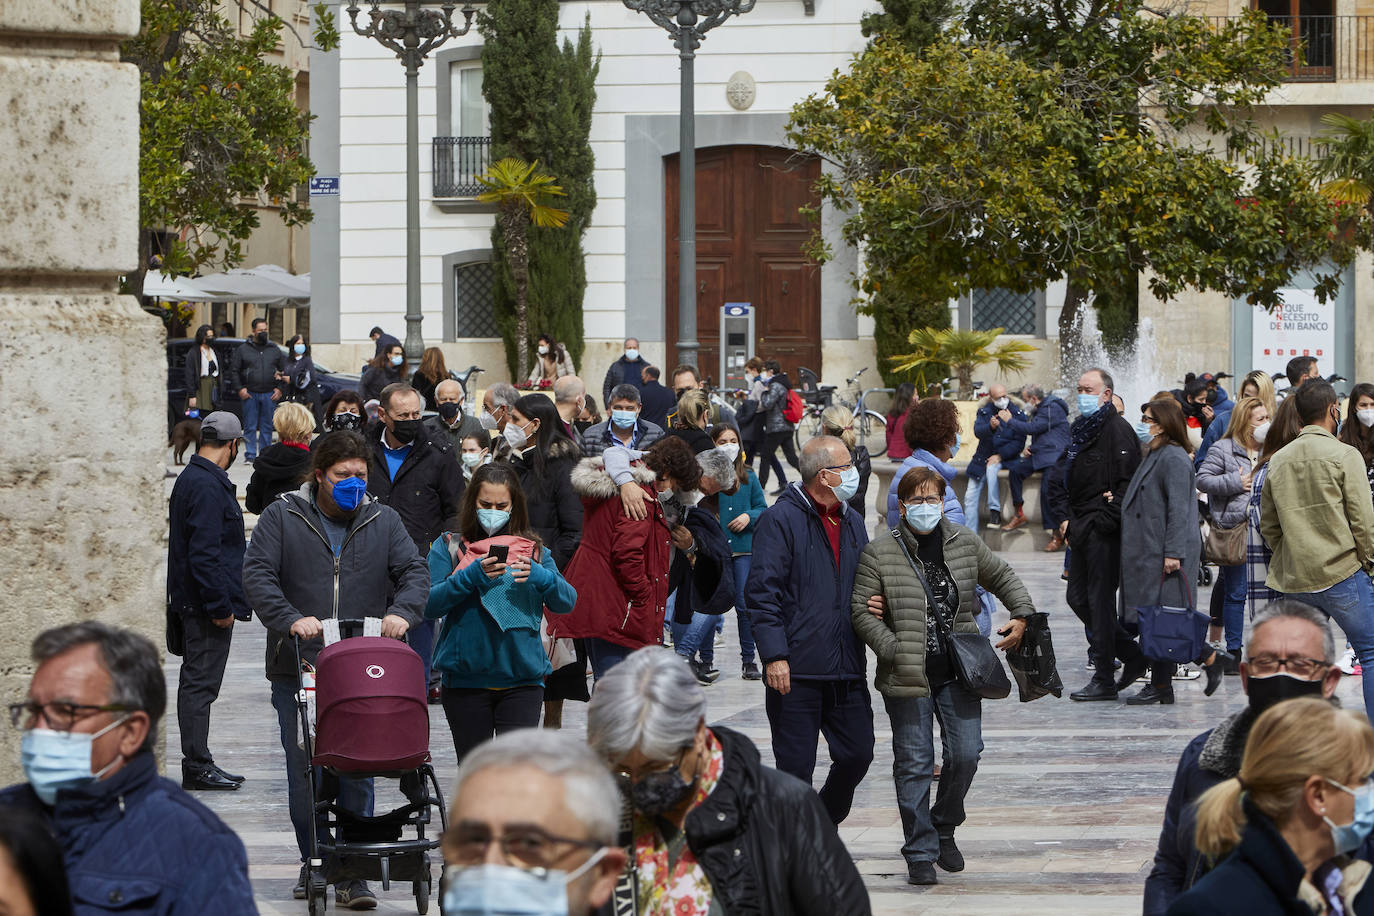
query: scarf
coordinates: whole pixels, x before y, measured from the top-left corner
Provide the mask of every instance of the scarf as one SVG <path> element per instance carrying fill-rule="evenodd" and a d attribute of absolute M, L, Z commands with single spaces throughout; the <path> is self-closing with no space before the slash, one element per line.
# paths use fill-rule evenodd
<path fill-rule="evenodd" d="M 1067 461 L 1066 467 L 1071 469 L 1076 457 L 1095 442 L 1107 422 L 1112 418 L 1118 415 L 1114 405 L 1109 402 L 1101 407 L 1090 416 L 1081 416 L 1071 425 L 1071 442 L 1065 454 Z"/>
<path fill-rule="evenodd" d="M 630 861 L 638 879 L 637 912 L 643 916 L 708 916 L 714 895 L 709 880 L 686 841 L 685 826 L 672 841 L 666 840 L 652 819 L 636 815 L 634 822 L 634 858 Z M 724 763 L 724 751 L 718 740 L 708 730 L 706 766 L 694 792 L 692 808 L 702 804 L 718 784 Z"/>

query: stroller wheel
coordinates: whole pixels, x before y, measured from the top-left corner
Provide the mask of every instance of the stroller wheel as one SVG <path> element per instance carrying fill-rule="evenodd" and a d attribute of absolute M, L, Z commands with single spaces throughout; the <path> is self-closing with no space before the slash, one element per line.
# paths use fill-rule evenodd
<path fill-rule="evenodd" d="M 324 887 L 314 889 L 308 898 L 308 910 L 309 916 L 325 916 L 326 906 L 326 896 Z"/>
<path fill-rule="evenodd" d="M 413 883 L 413 891 L 419 916 L 425 916 L 429 909 L 429 900 L 432 883 L 430 856 L 423 855 L 420 876 Z"/>

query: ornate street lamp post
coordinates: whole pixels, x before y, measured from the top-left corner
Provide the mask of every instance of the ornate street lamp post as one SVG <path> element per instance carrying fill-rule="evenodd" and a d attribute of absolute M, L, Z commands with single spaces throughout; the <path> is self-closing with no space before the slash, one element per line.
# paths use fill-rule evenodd
<path fill-rule="evenodd" d="M 350 0 L 346 7 L 355 34 L 375 40 L 394 53 L 404 66 L 406 77 L 406 171 L 407 177 L 406 244 L 406 330 L 404 349 L 413 368 L 423 352 L 420 269 L 418 99 L 418 72 L 428 54 L 448 40 L 468 34 L 476 10 L 470 1 L 460 6 L 451 0 L 436 3 L 423 0 L 399 0 L 391 5 L 399 8 L 382 9 L 382 0 L 365 0 L 370 7 L 368 25 L 359 26 L 360 5 L 356 0 Z M 458 27 L 453 20 L 455 11 L 461 12 L 464 22 Z"/>
<path fill-rule="evenodd" d="M 722 23 L 730 16 L 748 13 L 754 8 L 756 0 L 622 0 L 626 8 L 647 14 L 655 24 L 666 30 L 681 55 L 679 195 L 679 282 L 677 363 L 698 365 L 696 284 L 694 70 L 695 53 L 707 31 Z"/>

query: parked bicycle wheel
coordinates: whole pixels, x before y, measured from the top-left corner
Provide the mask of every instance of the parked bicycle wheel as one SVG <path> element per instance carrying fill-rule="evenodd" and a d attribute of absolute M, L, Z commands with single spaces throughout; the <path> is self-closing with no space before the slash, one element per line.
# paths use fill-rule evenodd
<path fill-rule="evenodd" d="M 821 410 L 817 408 L 808 408 L 807 412 L 797 425 L 794 434 L 798 454 L 806 442 L 820 434 L 822 425 L 821 418 Z"/>
<path fill-rule="evenodd" d="M 856 420 L 856 432 L 858 436 L 858 444 L 867 447 L 870 455 L 874 457 L 882 457 L 886 452 L 887 448 L 886 425 L 886 417 L 876 411 L 866 410 Z"/>

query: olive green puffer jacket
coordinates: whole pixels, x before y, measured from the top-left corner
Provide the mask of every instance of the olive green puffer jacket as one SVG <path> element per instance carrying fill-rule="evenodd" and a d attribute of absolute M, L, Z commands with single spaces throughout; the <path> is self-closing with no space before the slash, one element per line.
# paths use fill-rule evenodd
<path fill-rule="evenodd" d="M 851 616 L 856 633 L 875 651 L 878 660 L 875 687 L 883 696 L 903 698 L 931 695 L 925 672 L 927 615 L 925 593 L 902 549 L 888 532 L 870 542 L 860 556 L 852 595 Z M 977 606 L 976 585 L 981 585 L 1008 608 L 1012 617 L 1024 617 L 1036 612 L 1028 591 L 1008 564 L 991 551 L 977 534 L 947 519 L 940 522 L 945 564 L 958 589 L 959 603 L 954 626 L 955 632 L 978 633 L 974 617 Z M 887 607 L 882 619 L 872 615 L 866 604 L 873 595 L 884 595 Z M 899 527 L 907 549 L 913 557 L 917 548 L 916 538 L 904 523 Z"/>

